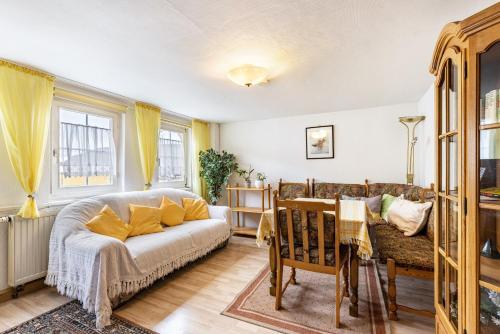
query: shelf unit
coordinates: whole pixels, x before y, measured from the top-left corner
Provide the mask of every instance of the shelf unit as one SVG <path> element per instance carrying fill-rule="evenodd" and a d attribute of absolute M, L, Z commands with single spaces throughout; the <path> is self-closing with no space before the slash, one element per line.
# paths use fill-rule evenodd
<path fill-rule="evenodd" d="M 257 232 L 257 228 L 247 227 L 241 225 L 241 216 L 245 214 L 261 214 L 265 211 L 271 208 L 271 185 L 269 184 L 265 188 L 246 187 L 242 187 L 237 184 L 234 186 L 229 186 L 225 189 L 227 190 L 228 205 L 235 214 L 236 212 L 237 224 L 233 229 L 235 235 L 238 235 L 255 237 Z M 260 195 L 261 205 L 260 207 L 248 207 L 241 203 L 239 194 L 243 192 L 256 193 Z M 236 201 L 236 206 L 233 207 L 233 193 L 235 193 Z M 267 209 L 265 205 L 266 194 L 267 192 Z"/>

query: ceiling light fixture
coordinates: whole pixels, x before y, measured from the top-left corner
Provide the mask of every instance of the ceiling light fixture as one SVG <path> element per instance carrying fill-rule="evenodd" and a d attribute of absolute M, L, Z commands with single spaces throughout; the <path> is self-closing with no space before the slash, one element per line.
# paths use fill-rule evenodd
<path fill-rule="evenodd" d="M 265 82 L 267 82 L 268 71 L 265 68 L 253 65 L 247 64 L 233 69 L 228 72 L 228 76 L 230 80 L 239 85 L 248 87 Z"/>

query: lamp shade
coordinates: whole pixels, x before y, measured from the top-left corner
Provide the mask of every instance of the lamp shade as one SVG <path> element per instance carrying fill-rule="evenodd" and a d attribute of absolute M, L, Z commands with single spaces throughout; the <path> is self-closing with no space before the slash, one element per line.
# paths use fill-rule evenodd
<path fill-rule="evenodd" d="M 239 85 L 249 87 L 253 85 L 261 83 L 267 81 L 268 72 L 265 68 L 247 64 L 233 69 L 228 72 L 228 76 L 230 80 Z"/>

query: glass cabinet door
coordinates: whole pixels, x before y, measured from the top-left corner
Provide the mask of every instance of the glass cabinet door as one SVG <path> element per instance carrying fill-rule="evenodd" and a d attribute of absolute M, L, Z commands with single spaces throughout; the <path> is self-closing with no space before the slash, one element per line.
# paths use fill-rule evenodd
<path fill-rule="evenodd" d="M 440 308 L 446 319 L 439 319 L 448 322 L 456 333 L 459 329 L 460 309 L 459 305 L 460 283 L 460 254 L 459 241 L 462 217 L 461 212 L 460 191 L 461 178 L 460 174 L 461 152 L 460 144 L 461 140 L 460 128 L 461 124 L 460 99 L 460 62 L 458 56 L 446 59 L 441 72 L 441 80 L 436 91 L 438 95 L 438 127 L 439 131 L 438 138 L 438 191 L 436 203 L 437 207 L 437 237 L 438 249 L 436 270 L 437 280 L 437 307 Z"/>
<path fill-rule="evenodd" d="M 479 325 L 480 333 L 500 333 L 500 41 L 490 47 L 483 53 L 479 55 L 479 162 L 478 181 L 479 185 L 478 224 L 479 258 Z"/>

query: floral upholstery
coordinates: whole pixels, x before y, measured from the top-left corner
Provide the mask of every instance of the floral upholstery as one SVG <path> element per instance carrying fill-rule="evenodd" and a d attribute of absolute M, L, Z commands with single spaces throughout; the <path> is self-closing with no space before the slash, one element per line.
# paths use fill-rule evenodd
<path fill-rule="evenodd" d="M 374 183 L 368 185 L 368 197 L 372 197 L 378 195 L 389 194 L 396 197 L 404 194 L 405 199 L 412 201 L 420 201 L 420 195 L 422 188 L 418 186 L 406 185 L 407 184 L 385 183 Z"/>
<path fill-rule="evenodd" d="M 307 197 L 307 184 L 305 183 L 281 183 L 279 189 L 279 199 L 282 200 L 289 200 L 297 198 L 303 198 Z"/>
<path fill-rule="evenodd" d="M 435 234 L 434 228 L 435 208 L 435 202 L 434 205 L 432 207 L 428 217 L 428 221 L 425 230 L 425 234 L 429 239 L 432 243 L 434 240 L 434 232 Z"/>
<path fill-rule="evenodd" d="M 335 216 L 324 212 L 324 236 L 325 248 L 334 248 L 335 242 Z M 308 220 L 308 228 L 309 244 L 311 248 L 318 248 L 318 237 L 317 212 L 307 212 Z M 303 240 L 302 237 L 302 228 L 301 215 L 299 210 L 292 210 L 293 235 L 295 245 L 302 245 Z M 286 218 L 286 210 L 281 208 L 278 213 L 281 234 L 283 243 L 288 242 L 288 230 Z"/>
<path fill-rule="evenodd" d="M 364 184 L 352 184 L 330 183 L 314 183 L 313 188 L 315 198 L 326 198 L 330 199 L 334 198 L 335 194 L 343 195 L 353 197 L 362 197 L 366 196 L 366 188 Z"/>
<path fill-rule="evenodd" d="M 325 264 L 328 266 L 335 266 L 335 248 L 325 248 Z M 310 263 L 319 264 L 319 252 L 318 248 L 310 248 L 309 253 L 309 259 Z M 295 260 L 300 261 L 304 261 L 303 252 L 303 247 L 296 245 L 294 250 L 295 252 Z M 288 243 L 281 246 L 281 256 L 284 258 L 290 258 L 289 249 Z M 342 254 L 342 258 L 347 253 L 348 249 L 348 245 L 340 245 L 340 253 Z"/>
<path fill-rule="evenodd" d="M 423 270 L 432 271 L 434 267 L 434 256 L 433 243 L 424 233 L 411 237 L 407 237 L 395 227 L 390 224 L 375 225 L 375 230 L 377 242 L 377 246 L 380 260 L 384 263 L 390 258 L 394 259 L 397 266 L 401 266 L 406 267 Z"/>

